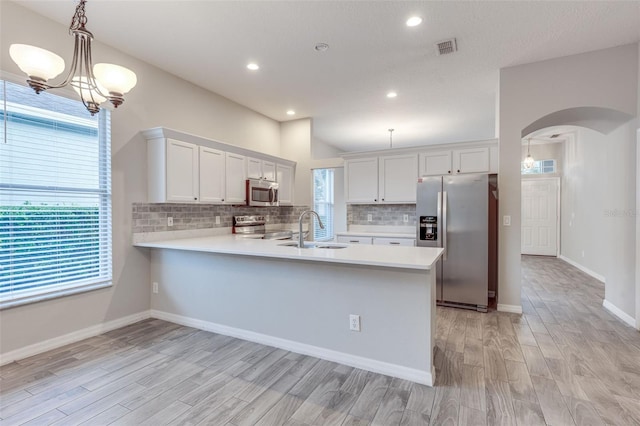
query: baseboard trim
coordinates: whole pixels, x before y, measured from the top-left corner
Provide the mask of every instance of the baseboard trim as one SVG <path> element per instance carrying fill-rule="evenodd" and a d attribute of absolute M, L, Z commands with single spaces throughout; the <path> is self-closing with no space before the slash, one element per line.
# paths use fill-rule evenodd
<path fill-rule="evenodd" d="M 622 321 L 635 329 L 636 327 L 636 321 L 633 317 L 626 313 L 610 302 L 604 298 L 603 303 L 603 307 L 608 311 L 617 317 Z"/>
<path fill-rule="evenodd" d="M 523 313 L 521 305 L 498 304 L 496 309 L 500 312 L 505 312 L 510 313 L 521 314 Z"/>
<path fill-rule="evenodd" d="M 88 338 L 135 323 L 150 317 L 150 311 L 145 311 L 117 319 L 79 330 L 41 342 L 11 351 L 0 355 L 0 366 L 54 349 Z"/>
<path fill-rule="evenodd" d="M 558 258 L 575 267 L 583 272 L 600 281 L 603 283 L 605 282 L 605 277 L 597 273 L 570 259 L 562 255 L 561 254 Z"/>
<path fill-rule="evenodd" d="M 282 349 L 331 361 L 357 368 L 407 380 L 426 385 L 433 386 L 435 371 L 432 367 L 432 372 L 426 372 L 419 370 L 333 350 L 246 330 L 201 320 L 156 310 L 150 310 L 151 317 L 171 322 L 178 324 L 233 337 Z"/>

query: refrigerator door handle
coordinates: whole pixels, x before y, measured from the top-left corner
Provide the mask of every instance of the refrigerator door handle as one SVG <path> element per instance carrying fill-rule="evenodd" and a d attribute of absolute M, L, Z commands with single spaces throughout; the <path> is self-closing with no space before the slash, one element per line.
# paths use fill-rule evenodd
<path fill-rule="evenodd" d="M 443 191 L 441 195 L 442 201 L 442 233 L 443 239 L 442 246 L 444 250 L 443 255 L 443 260 L 447 260 L 447 211 L 448 207 L 447 192 Z"/>

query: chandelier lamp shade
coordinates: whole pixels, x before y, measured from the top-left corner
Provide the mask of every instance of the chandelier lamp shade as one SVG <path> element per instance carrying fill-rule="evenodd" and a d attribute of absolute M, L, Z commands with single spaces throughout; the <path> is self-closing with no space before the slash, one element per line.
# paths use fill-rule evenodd
<path fill-rule="evenodd" d="M 62 88 L 68 85 L 72 86 L 89 112 L 93 115 L 100 110 L 100 104 L 108 100 L 116 108 L 124 102 L 124 94 L 130 91 L 137 83 L 137 78 L 134 72 L 121 66 L 104 63 L 93 64 L 91 46 L 93 35 L 86 29 L 85 0 L 80 0 L 77 6 L 68 31 L 74 38 L 74 51 L 71 66 L 68 74 L 64 81 L 59 84 L 51 84 L 47 81 L 54 79 L 64 71 L 65 67 L 64 59 L 54 53 L 38 47 L 22 44 L 11 44 L 9 53 L 12 59 L 28 77 L 27 82 L 37 93 L 50 89 Z"/>
<path fill-rule="evenodd" d="M 530 151 L 530 144 L 531 138 L 529 138 L 528 141 L 527 151 L 527 155 L 523 162 L 525 169 L 529 169 L 533 168 L 535 161 L 533 157 L 531 156 Z"/>

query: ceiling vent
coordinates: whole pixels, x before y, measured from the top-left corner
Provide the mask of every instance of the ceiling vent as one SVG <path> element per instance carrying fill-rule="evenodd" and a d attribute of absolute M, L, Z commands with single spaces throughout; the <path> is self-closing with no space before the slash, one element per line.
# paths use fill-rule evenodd
<path fill-rule="evenodd" d="M 436 42 L 436 47 L 439 55 L 451 54 L 457 51 L 457 43 L 455 38 L 451 38 L 453 39 L 444 40 L 437 43 Z"/>

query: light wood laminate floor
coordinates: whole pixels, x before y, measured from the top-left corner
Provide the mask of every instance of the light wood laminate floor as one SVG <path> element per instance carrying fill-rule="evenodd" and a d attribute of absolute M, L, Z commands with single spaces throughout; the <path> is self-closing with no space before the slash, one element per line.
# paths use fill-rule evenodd
<path fill-rule="evenodd" d="M 523 315 L 492 312 L 487 314 L 447 308 L 438 308 L 436 363 L 438 384 L 432 388 L 285 351 L 152 319 L 0 367 L 0 425 L 108 425 L 165 425 L 200 424 L 223 425 L 502 425 L 640 425 L 640 334 L 617 320 L 602 308 L 603 285 L 558 259 L 540 257 L 523 257 Z"/>

